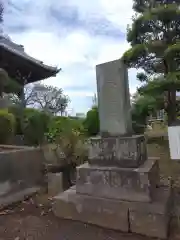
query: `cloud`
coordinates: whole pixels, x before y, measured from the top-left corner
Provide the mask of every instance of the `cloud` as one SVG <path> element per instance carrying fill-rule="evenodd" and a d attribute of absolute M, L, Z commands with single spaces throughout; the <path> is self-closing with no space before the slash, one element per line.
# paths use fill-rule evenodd
<path fill-rule="evenodd" d="M 5 4 L 4 31 L 9 34 L 11 38 L 19 44 L 23 44 L 27 53 L 41 60 L 50 65 L 56 65 L 62 68 L 62 72 L 57 75 L 57 77 L 45 80 L 45 84 L 50 84 L 64 89 L 65 94 L 69 95 L 71 102 L 69 107 L 74 112 L 86 112 L 92 103 L 92 98 L 96 90 L 96 85 L 95 66 L 96 64 L 120 58 L 125 50 L 129 47 L 125 39 L 127 23 L 130 23 L 132 14 L 132 0 L 121 1 L 117 0 L 110 1 L 108 0 L 93 0 L 89 1 L 79 0 L 63 0 L 59 1 L 51 0 L 41 0 L 37 1 L 29 0 L 9 0 L 9 4 Z M 133 93 L 136 89 L 137 83 L 135 79 L 136 71 L 131 69 L 129 72 L 130 88 Z"/>
<path fill-rule="evenodd" d="M 105 17 L 97 15 L 93 16 L 87 16 L 84 18 L 80 15 L 77 7 L 73 6 L 64 6 L 59 9 L 56 8 L 56 6 L 51 6 L 49 13 L 50 13 L 50 17 L 55 21 L 61 25 L 65 25 L 67 29 L 71 31 L 75 28 L 77 30 L 85 30 L 91 35 L 96 35 L 94 36 L 100 35 L 108 37 L 119 38 L 123 37 L 123 34 L 119 28 Z"/>

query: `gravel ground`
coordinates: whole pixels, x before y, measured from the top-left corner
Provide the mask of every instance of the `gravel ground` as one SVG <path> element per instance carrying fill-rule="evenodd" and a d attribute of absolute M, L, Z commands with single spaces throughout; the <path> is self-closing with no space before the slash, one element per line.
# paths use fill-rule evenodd
<path fill-rule="evenodd" d="M 44 199 L 35 197 L 17 205 L 10 208 L 0 212 L 0 240 L 94 240 L 145 240 L 149 240 L 150 238 L 145 237 L 133 234 L 127 234 L 113 231 L 72 221 L 61 220 L 57 218 L 52 214 L 50 205 L 50 201 L 47 201 L 47 197 L 44 197 Z M 176 229 L 171 237 L 171 239 L 175 240 L 180 239 L 180 231 Z"/>

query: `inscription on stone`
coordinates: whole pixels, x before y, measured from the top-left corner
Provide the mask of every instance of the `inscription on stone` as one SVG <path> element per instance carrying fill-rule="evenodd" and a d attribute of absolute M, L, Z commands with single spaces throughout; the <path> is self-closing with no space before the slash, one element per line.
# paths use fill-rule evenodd
<path fill-rule="evenodd" d="M 120 175 L 119 175 L 115 172 L 112 171 L 111 174 L 111 178 L 110 185 L 113 187 L 120 187 L 122 184 L 121 178 Z"/>
<path fill-rule="evenodd" d="M 142 142 L 138 143 L 141 146 L 137 147 L 137 145 L 132 141 L 119 139 L 117 138 L 111 139 L 100 139 L 96 141 L 92 141 L 90 144 L 89 149 L 89 159 L 93 159 L 108 160 L 116 159 L 116 160 L 137 158 L 139 153 L 143 150 L 140 149 L 143 149 Z M 138 150 L 139 148 L 139 152 Z"/>
<path fill-rule="evenodd" d="M 93 171 L 90 173 L 89 182 L 93 184 L 97 184 L 101 182 L 102 182 L 102 172 L 98 171 Z"/>
<path fill-rule="evenodd" d="M 114 187 L 116 188 L 121 187 L 132 188 L 133 184 L 135 184 L 135 185 L 139 183 L 138 179 L 135 180 L 135 182 L 132 182 L 132 179 L 127 177 L 126 175 L 121 175 L 117 172 L 110 170 L 101 171 L 95 170 L 97 171 L 92 171 L 88 177 L 86 178 L 85 182 L 92 183 L 90 184 L 97 185 L 106 185 L 110 187 Z"/>
<path fill-rule="evenodd" d="M 110 180 L 111 176 L 110 173 L 111 175 L 110 171 L 104 171 L 103 173 L 101 172 L 102 177 L 102 181 L 104 185 L 110 185 Z"/>

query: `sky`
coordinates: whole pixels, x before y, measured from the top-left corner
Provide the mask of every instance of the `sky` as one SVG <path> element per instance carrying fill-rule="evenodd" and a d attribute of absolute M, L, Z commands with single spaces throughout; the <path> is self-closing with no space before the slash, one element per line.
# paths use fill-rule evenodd
<path fill-rule="evenodd" d="M 44 80 L 45 84 L 51 85 L 62 88 L 65 94 L 69 96 L 71 100 L 68 110 L 73 115 L 78 112 L 86 112 L 92 105 L 92 99 L 96 90 L 96 79 L 95 66 L 101 63 L 117 59 L 119 59 L 122 55 L 129 47 L 126 41 L 126 32 L 127 24 L 130 24 L 133 13 L 132 8 L 132 0 L 123 1 L 119 0 L 40 0 L 36 1 L 32 0 L 0 0 L 5 2 L 4 27 L 3 25 L 4 32 L 10 36 L 13 41 L 24 46 L 27 53 L 49 65 L 62 68 L 62 71 L 55 77 Z M 136 72 L 134 69 L 129 69 L 129 76 L 130 92 L 134 93 L 137 87 Z"/>

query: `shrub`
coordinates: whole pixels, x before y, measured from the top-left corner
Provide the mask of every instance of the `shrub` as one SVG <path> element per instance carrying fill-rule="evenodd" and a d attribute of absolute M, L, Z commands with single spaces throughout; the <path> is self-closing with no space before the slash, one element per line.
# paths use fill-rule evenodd
<path fill-rule="evenodd" d="M 93 107 L 90 111 L 87 112 L 86 119 L 85 118 L 83 125 L 84 123 L 84 128 L 86 129 L 89 136 L 94 136 L 98 134 L 99 132 L 100 125 L 99 122 L 99 118 L 98 109 L 97 107 Z"/>
<path fill-rule="evenodd" d="M 146 117 L 147 119 L 146 115 L 142 115 L 144 114 L 138 112 L 136 108 L 133 108 L 131 112 L 132 114 L 132 127 L 135 134 L 143 134 L 145 132 L 146 124 Z"/>
<path fill-rule="evenodd" d="M 51 147 L 51 151 L 53 151 L 56 157 L 55 158 L 57 159 L 57 163 L 61 166 L 63 166 L 63 170 L 65 178 L 66 178 L 67 186 L 69 187 L 73 184 L 75 177 L 75 172 L 76 166 L 81 164 L 85 162 L 87 159 L 87 150 L 86 148 L 84 135 L 81 132 L 74 128 L 71 120 L 65 120 L 62 126 L 62 122 L 58 121 L 56 123 L 48 134 L 48 138 L 50 135 Z"/>
<path fill-rule="evenodd" d="M 144 134 L 146 126 L 141 124 L 136 123 L 138 122 L 133 121 L 132 124 L 133 132 L 136 134 Z"/>
<path fill-rule="evenodd" d="M 61 149 L 63 153 L 66 163 L 70 164 L 72 163 L 79 164 L 84 161 L 86 155 L 86 151 L 84 143 L 85 137 L 84 133 L 84 129 L 82 123 L 76 119 L 74 119 L 62 117 L 63 118 L 54 118 L 51 123 L 48 133 L 46 134 L 48 142 L 51 143 L 53 147 L 52 150 L 57 151 L 57 149 Z M 62 161 L 62 157 L 60 160 Z"/>
<path fill-rule="evenodd" d="M 24 133 L 24 138 L 27 143 L 31 145 L 37 145 L 42 144 L 44 140 L 45 134 L 48 130 L 48 128 L 50 121 L 50 115 L 44 112 L 36 110 L 37 109 L 25 109 L 24 112 L 22 127 L 23 135 Z"/>
<path fill-rule="evenodd" d="M 15 118 L 15 122 L 16 122 L 14 131 L 15 135 L 22 135 L 22 129 L 21 124 L 23 112 L 22 113 L 22 108 L 20 106 L 16 105 L 13 105 L 9 107 L 8 111 L 13 114 Z"/>
<path fill-rule="evenodd" d="M 84 145 L 84 139 L 80 132 L 76 130 L 72 129 L 65 128 L 61 133 L 56 135 L 56 138 L 54 143 L 61 148 L 66 160 L 66 163 L 70 164 L 73 163 L 76 165 L 78 165 L 84 162 L 84 158 L 86 154 L 86 151 Z"/>
<path fill-rule="evenodd" d="M 51 121 L 51 123 L 49 127 L 49 130 L 46 136 L 47 136 L 48 143 L 49 142 L 54 142 L 57 135 L 63 134 L 65 130 L 66 131 L 76 131 L 80 133 L 80 134 L 84 134 L 85 132 L 85 130 L 81 120 L 76 119 L 72 119 L 68 117 L 53 117 Z"/>
<path fill-rule="evenodd" d="M 1 110 L 0 111 L 0 142 L 1 144 L 5 144 L 9 142 L 9 141 L 13 135 L 14 134 L 15 122 L 15 118 L 13 114 L 8 112 L 8 110 L 3 110 L 5 109 Z"/>

